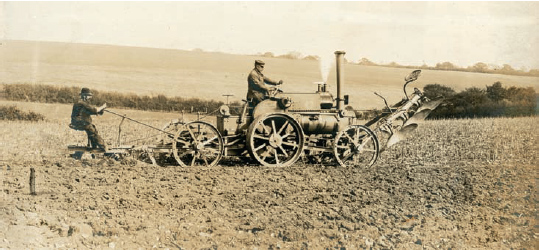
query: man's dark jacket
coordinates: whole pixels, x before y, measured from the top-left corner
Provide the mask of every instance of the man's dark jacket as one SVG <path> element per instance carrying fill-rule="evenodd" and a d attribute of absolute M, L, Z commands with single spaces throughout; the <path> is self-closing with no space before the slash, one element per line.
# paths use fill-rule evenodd
<path fill-rule="evenodd" d="M 258 103 L 263 100 L 264 100 L 269 91 L 269 87 L 264 84 L 278 85 L 279 83 L 270 79 L 266 77 L 260 72 L 255 68 L 250 73 L 248 77 L 248 85 L 247 100 L 253 100 L 253 103 Z"/>
<path fill-rule="evenodd" d="M 86 102 L 82 100 L 77 101 L 73 106 L 71 117 L 71 124 L 74 128 L 78 128 L 83 129 L 87 126 L 91 124 L 92 124 L 92 120 L 91 115 L 97 115 L 98 113 L 97 108 L 92 106 Z"/>

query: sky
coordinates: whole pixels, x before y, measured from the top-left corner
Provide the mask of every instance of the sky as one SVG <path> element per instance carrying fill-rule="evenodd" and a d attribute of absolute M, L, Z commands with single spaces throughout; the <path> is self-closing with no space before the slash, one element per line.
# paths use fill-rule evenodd
<path fill-rule="evenodd" d="M 238 54 L 253 54 L 271 52 L 278 55 L 296 51 L 306 55 L 334 58 L 333 51 L 344 50 L 349 61 L 367 58 L 376 63 L 396 62 L 403 65 L 430 65 L 448 61 L 465 68 L 478 62 L 496 65 L 508 64 L 517 69 L 539 69 L 539 2 L 351 2 L 288 1 L 272 2 L 207 2 L 70 2 L 0 2 L 0 38 L 7 40 L 30 40 L 119 45 L 190 50 L 197 48 L 204 50 Z"/>

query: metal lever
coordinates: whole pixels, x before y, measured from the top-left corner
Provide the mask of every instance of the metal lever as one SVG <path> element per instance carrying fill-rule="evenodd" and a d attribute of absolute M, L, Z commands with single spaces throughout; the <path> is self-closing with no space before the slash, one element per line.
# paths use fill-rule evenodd
<path fill-rule="evenodd" d="M 391 113 L 393 113 L 393 112 L 389 106 L 385 98 L 376 92 L 373 93 L 383 99 L 386 106 Z"/>

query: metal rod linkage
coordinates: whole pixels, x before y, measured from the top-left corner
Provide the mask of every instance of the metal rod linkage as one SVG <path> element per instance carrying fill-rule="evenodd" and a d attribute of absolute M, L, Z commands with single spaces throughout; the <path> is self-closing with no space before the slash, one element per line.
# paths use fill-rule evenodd
<path fill-rule="evenodd" d="M 158 128 L 152 126 L 135 120 L 128 117 L 124 115 L 119 114 L 106 109 L 104 111 L 108 112 L 112 114 L 116 115 L 129 120 L 134 122 L 151 128 L 170 135 L 175 135 L 175 134 L 168 132 Z"/>

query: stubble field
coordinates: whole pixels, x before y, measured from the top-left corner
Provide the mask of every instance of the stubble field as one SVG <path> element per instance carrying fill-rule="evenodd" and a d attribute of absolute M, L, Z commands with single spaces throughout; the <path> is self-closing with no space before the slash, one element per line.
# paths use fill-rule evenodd
<path fill-rule="evenodd" d="M 76 160 L 69 158 L 65 145 L 85 142 L 84 132 L 69 131 L 67 116 L 38 123 L 14 122 L 1 122 L 2 181 L 3 185 L 0 215 L 0 247 L 12 249 L 33 248 L 80 248 L 241 249 L 318 249 L 323 248 L 468 249 L 532 249 L 538 244 L 537 206 L 538 118 L 455 120 L 429 121 L 417 129 L 412 139 L 402 142 L 382 153 L 380 161 L 371 168 L 362 169 L 315 165 L 301 163 L 285 168 L 270 168 L 253 165 L 231 165 L 229 161 L 212 168 L 183 168 L 176 166 L 161 167 L 127 160 L 117 161 L 103 158 Z M 118 119 L 105 115 L 94 122 L 111 145 L 116 139 Z M 176 115 L 131 112 L 132 117 L 159 127 Z M 124 123 L 125 142 L 154 133 L 139 125 Z M 29 174 L 32 167 L 36 170 L 37 196 L 29 195 Z M 49 113 L 60 112 L 69 105 L 58 105 Z"/>

